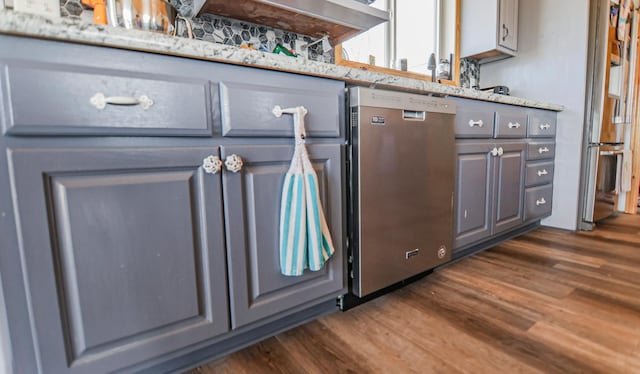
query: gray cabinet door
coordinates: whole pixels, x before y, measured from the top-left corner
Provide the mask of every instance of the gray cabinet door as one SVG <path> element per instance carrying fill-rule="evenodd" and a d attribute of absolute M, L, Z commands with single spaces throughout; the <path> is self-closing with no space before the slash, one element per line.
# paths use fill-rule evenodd
<path fill-rule="evenodd" d="M 228 307 L 222 215 L 220 175 L 205 174 L 200 166 L 203 159 L 212 153 L 217 154 L 217 148 L 175 148 L 129 149 L 12 149 L 8 151 L 13 195 L 17 212 L 20 243 L 21 263 L 30 310 L 39 367 L 45 373 L 88 373 L 115 372 L 137 363 L 216 336 L 228 330 Z"/>
<path fill-rule="evenodd" d="M 524 181 L 525 153 L 526 145 L 524 141 L 511 143 L 500 143 L 496 145 L 502 154 L 495 158 L 495 178 L 494 199 L 495 213 L 493 234 L 497 234 L 522 224 L 523 220 L 523 201 Z"/>
<path fill-rule="evenodd" d="M 518 21 L 518 0 L 499 0 L 499 21 L 498 44 L 513 51 L 517 51 Z"/>
<path fill-rule="evenodd" d="M 236 328 L 296 307 L 309 306 L 313 301 L 335 297 L 344 293 L 345 284 L 342 244 L 342 216 L 343 212 L 342 191 L 342 145 L 312 145 L 308 147 L 320 184 L 320 193 L 336 252 L 321 271 L 307 271 L 300 277 L 281 276 L 279 262 L 279 228 L 280 202 L 284 178 L 289 167 L 294 148 L 290 145 L 256 146 L 224 146 L 221 151 L 224 157 L 233 154 L 241 156 L 244 162 L 243 169 L 236 174 L 225 170 L 223 177 L 229 273 L 232 327 Z"/>
<path fill-rule="evenodd" d="M 492 142 L 480 142 L 476 143 L 457 143 L 457 151 L 455 231 L 454 251 L 466 245 L 485 238 L 491 235 L 492 210 L 491 206 L 493 177 L 493 157 L 490 152 L 494 145 Z"/>

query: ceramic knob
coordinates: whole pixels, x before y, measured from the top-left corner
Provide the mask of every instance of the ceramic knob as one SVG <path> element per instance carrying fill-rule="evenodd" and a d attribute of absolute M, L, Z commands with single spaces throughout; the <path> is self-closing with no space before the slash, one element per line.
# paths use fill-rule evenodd
<path fill-rule="evenodd" d="M 237 154 L 233 154 L 229 156 L 228 155 L 225 161 L 225 165 L 227 169 L 228 170 L 235 173 L 239 172 L 242 169 L 243 165 L 243 161 L 240 156 L 236 155 Z"/>
<path fill-rule="evenodd" d="M 206 173 L 213 174 L 215 174 L 221 171 L 222 167 L 222 162 L 218 156 L 207 156 L 203 161 L 203 162 L 202 166 Z"/>

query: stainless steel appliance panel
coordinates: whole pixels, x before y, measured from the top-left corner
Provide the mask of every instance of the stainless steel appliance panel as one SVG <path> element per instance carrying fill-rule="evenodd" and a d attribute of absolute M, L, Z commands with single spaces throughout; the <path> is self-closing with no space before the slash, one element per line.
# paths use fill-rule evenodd
<path fill-rule="evenodd" d="M 356 167 L 357 173 L 357 215 L 359 239 L 355 251 L 356 265 L 352 292 L 361 297 L 444 263 L 450 259 L 453 237 L 453 201 L 455 161 L 454 126 L 454 114 L 365 106 L 358 107 L 358 123 L 354 130 Z M 428 98 L 433 103 L 445 103 L 448 113 L 456 104 L 444 99 Z"/>
<path fill-rule="evenodd" d="M 595 187 L 593 218 L 593 223 L 610 216 L 615 212 L 618 191 L 617 190 L 619 178 L 622 153 L 622 146 L 600 146 L 597 155 L 597 167 Z"/>

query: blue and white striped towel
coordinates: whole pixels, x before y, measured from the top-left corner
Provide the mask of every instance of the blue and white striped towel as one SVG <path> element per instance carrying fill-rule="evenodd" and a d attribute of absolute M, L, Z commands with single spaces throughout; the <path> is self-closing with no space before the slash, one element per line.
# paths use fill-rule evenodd
<path fill-rule="evenodd" d="M 281 274 L 288 276 L 301 276 L 306 268 L 316 271 L 321 269 L 334 252 L 331 236 L 325 218 L 319 193 L 317 176 L 310 161 L 304 142 L 304 117 L 308 111 L 303 107 L 296 107 L 291 110 L 294 116 L 295 138 L 295 148 L 290 168 L 286 174 L 282 193 L 280 219 L 280 258 Z"/>

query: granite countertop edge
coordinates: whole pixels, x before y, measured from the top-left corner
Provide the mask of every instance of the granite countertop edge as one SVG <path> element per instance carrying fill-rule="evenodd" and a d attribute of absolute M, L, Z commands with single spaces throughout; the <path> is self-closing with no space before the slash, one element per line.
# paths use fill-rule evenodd
<path fill-rule="evenodd" d="M 348 67 L 273 54 L 210 42 L 170 36 L 157 33 L 84 23 L 76 20 L 62 18 L 53 20 L 39 16 L 15 12 L 8 10 L 0 10 L 0 34 L 6 34 L 31 37 L 141 51 L 263 68 L 268 69 L 341 80 L 352 84 L 418 93 L 426 93 L 453 96 L 562 112 L 564 106 L 527 99 L 485 92 L 466 88 L 450 86 L 426 81 Z"/>

